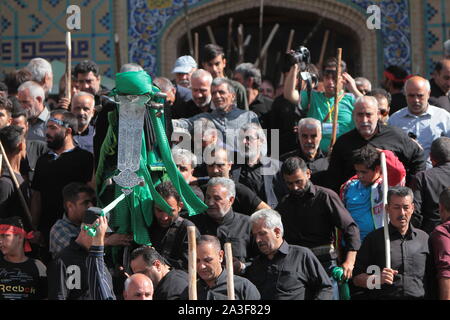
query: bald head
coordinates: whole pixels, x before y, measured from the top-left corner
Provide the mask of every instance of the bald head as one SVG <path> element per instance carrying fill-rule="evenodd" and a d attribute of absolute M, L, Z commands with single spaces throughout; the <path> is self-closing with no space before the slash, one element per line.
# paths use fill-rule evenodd
<path fill-rule="evenodd" d="M 128 278 L 125 282 L 125 286 L 123 294 L 125 300 L 152 300 L 153 296 L 153 284 L 149 277 L 141 273 L 137 273 Z"/>
<path fill-rule="evenodd" d="M 353 114 L 353 119 L 357 130 L 364 139 L 369 139 L 375 134 L 377 129 L 378 115 L 378 102 L 374 97 L 370 96 L 362 96 L 356 100 L 354 109 Z"/>
<path fill-rule="evenodd" d="M 430 84 L 428 80 L 422 77 L 418 76 L 414 76 L 406 81 L 404 89 L 409 111 L 415 115 L 420 115 L 427 111 L 428 107 L 428 100 L 430 96 Z"/>
<path fill-rule="evenodd" d="M 444 94 L 448 94 L 450 91 L 450 59 L 446 58 L 439 61 L 436 65 L 435 70 L 434 68 L 433 78 L 436 84 L 444 93 Z"/>

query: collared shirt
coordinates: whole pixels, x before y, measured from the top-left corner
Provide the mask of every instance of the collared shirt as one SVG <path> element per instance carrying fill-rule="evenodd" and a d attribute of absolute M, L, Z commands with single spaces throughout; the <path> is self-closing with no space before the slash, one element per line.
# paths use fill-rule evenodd
<path fill-rule="evenodd" d="M 30 124 L 27 135 L 26 139 L 29 140 L 40 140 L 46 142 L 46 137 L 45 133 L 46 129 L 46 123 L 50 117 L 50 113 L 48 109 L 44 105 L 44 109 L 40 114 L 36 120 L 35 124 Z"/>
<path fill-rule="evenodd" d="M 66 214 L 64 214 L 62 219 L 57 220 L 51 229 L 50 234 L 50 239 L 49 250 L 52 254 L 53 258 L 63 249 L 69 245 L 72 239 L 77 237 L 80 231 L 80 225 L 75 224 L 69 220 Z"/>
<path fill-rule="evenodd" d="M 447 221 L 436 227 L 430 235 L 430 241 L 432 249 L 437 273 L 436 274 L 437 279 L 442 278 L 450 278 L 450 220 Z"/>
<path fill-rule="evenodd" d="M 328 181 L 327 186 L 337 192 L 338 192 L 342 184 L 355 175 L 355 171 L 352 160 L 353 151 L 359 149 L 368 144 L 374 147 L 394 152 L 395 154 L 403 164 L 407 172 L 407 181 L 413 175 L 420 171 L 425 170 L 426 166 L 423 150 L 405 133 L 401 129 L 391 126 L 378 123 L 377 128 L 378 132 L 371 138 L 367 140 L 362 137 L 356 129 L 354 129 L 340 137 L 334 146 L 330 159 L 330 163 L 328 171 Z"/>
<path fill-rule="evenodd" d="M 278 205 L 276 209 L 281 215 L 284 228 L 284 234 L 286 241 L 295 245 L 303 246 L 309 248 L 320 246 L 333 244 L 335 228 L 342 230 L 347 250 L 356 251 L 360 248 L 360 240 L 359 229 L 337 194 L 332 190 L 311 184 L 305 192 L 305 194 L 301 197 L 290 194 Z"/>
<path fill-rule="evenodd" d="M 258 256 L 250 266 L 246 270 L 245 276 L 256 285 L 257 289 L 260 291 L 262 300 L 304 300 L 308 299 L 323 300 L 331 300 L 333 294 L 331 282 L 326 272 L 318 260 L 310 250 L 306 248 L 289 244 L 285 240 L 277 251 L 272 259 L 268 259 L 266 255 L 262 254 Z"/>
<path fill-rule="evenodd" d="M 86 260 L 88 255 L 88 251 L 77 243 L 73 238 L 68 247 L 62 249 L 53 261 L 49 264 L 47 273 L 49 282 L 49 300 L 90 300 L 90 298 Z M 74 272 L 77 272 L 81 277 L 79 280 L 79 286 L 68 286 L 69 281 L 68 281 Z M 71 266 L 70 270 L 67 269 Z"/>
<path fill-rule="evenodd" d="M 249 188 L 254 192 L 262 199 L 267 199 L 264 186 L 264 181 L 262 173 L 262 164 L 259 162 L 253 166 L 247 165 L 240 165 L 241 169 L 239 178 L 239 182 L 243 184 Z"/>
<path fill-rule="evenodd" d="M 434 167 L 425 171 L 422 171 L 416 174 L 411 181 L 411 185 L 414 195 L 414 213 L 411 221 L 414 226 L 423 230 L 429 234 L 436 226 L 440 224 L 439 203 L 439 197 L 441 192 L 446 188 L 450 186 L 450 162 Z"/>
<path fill-rule="evenodd" d="M 428 168 L 431 168 L 431 163 L 429 159 L 429 155 L 432 142 L 436 139 L 442 136 L 450 137 L 450 113 L 443 109 L 430 105 L 429 105 L 426 111 L 420 115 L 413 115 L 407 107 L 402 109 L 390 116 L 388 123 L 393 126 L 400 128 L 406 133 L 412 133 L 417 136 L 417 140 L 424 150 L 424 154 L 427 159 Z"/>
<path fill-rule="evenodd" d="M 88 284 L 91 300 L 115 300 L 116 298 L 113 289 L 113 284 L 111 275 L 108 270 L 104 261 L 104 246 L 91 246 L 89 250 L 89 254 L 86 261 L 88 276 Z"/>
<path fill-rule="evenodd" d="M 221 134 L 223 139 L 219 139 L 227 144 L 233 150 L 237 150 L 237 141 L 240 129 L 247 123 L 259 123 L 257 115 L 251 111 L 246 111 L 234 107 L 228 112 L 224 112 L 216 109 L 209 113 L 202 113 L 187 119 L 182 119 L 172 120 L 173 126 L 186 129 L 192 134 L 194 131 L 194 122 L 202 118 L 205 118 L 212 121 L 217 129 Z M 229 140 L 231 137 L 231 141 L 227 141 L 227 138 L 226 134 L 229 130 Z"/>
<path fill-rule="evenodd" d="M 169 263 L 173 267 L 179 269 L 188 269 L 188 245 L 187 226 L 193 226 L 194 224 L 190 221 L 179 216 L 168 228 L 163 228 L 159 226 L 156 219 L 153 219 L 153 223 L 149 229 L 149 235 L 153 246 Z M 197 229 L 196 232 L 198 237 L 200 234 Z"/>
<path fill-rule="evenodd" d="M 406 234 L 402 236 L 395 227 L 389 224 L 390 247 L 391 257 L 391 269 L 397 270 L 398 274 L 394 278 L 393 285 L 382 284 L 380 289 L 367 290 L 367 298 L 386 299 L 419 299 L 424 298 L 427 293 L 428 278 L 432 261 L 428 244 L 428 235 L 424 232 L 410 225 Z M 367 268 L 374 265 L 380 267 L 380 273 L 385 266 L 384 228 L 380 228 L 367 235 L 357 255 L 353 274 L 356 276 L 363 273 L 367 273 Z"/>
<path fill-rule="evenodd" d="M 94 144 L 93 140 L 95 133 L 95 129 L 93 125 L 89 125 L 85 131 L 80 134 L 72 136 L 76 145 L 83 149 L 92 153 L 94 152 Z"/>
<path fill-rule="evenodd" d="M 259 253 L 251 234 L 251 226 L 249 220 L 249 216 L 237 213 L 231 209 L 225 215 L 222 222 L 217 222 L 208 216 L 207 212 L 188 217 L 196 226 L 199 230 L 201 235 L 212 235 L 218 237 L 222 246 L 227 242 L 231 242 L 232 246 L 233 257 L 235 257 L 243 262 L 247 261 Z"/>
<path fill-rule="evenodd" d="M 153 300 L 178 300 L 182 299 L 183 295 L 189 284 L 188 279 L 188 275 L 185 271 L 176 269 L 172 269 L 162 278 L 156 287 L 154 291 Z"/>
<path fill-rule="evenodd" d="M 213 287 L 209 287 L 206 282 L 201 279 L 197 280 L 197 290 L 198 300 L 228 300 L 227 291 L 227 272 L 224 268 L 223 270 L 217 279 L 215 284 Z M 245 278 L 235 275 L 234 276 L 234 284 L 235 300 L 260 300 L 261 296 L 254 284 Z"/>

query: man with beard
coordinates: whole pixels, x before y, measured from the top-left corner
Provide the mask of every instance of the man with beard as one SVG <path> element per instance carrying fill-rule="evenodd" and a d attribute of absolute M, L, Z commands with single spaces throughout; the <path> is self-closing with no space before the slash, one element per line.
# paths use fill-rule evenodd
<path fill-rule="evenodd" d="M 403 164 L 407 172 L 406 180 L 408 184 L 410 177 L 420 171 L 425 170 L 426 166 L 423 151 L 419 145 L 411 139 L 408 135 L 398 128 L 387 125 L 383 125 L 378 119 L 378 102 L 374 97 L 368 96 L 364 96 L 357 99 L 353 113 L 353 117 L 356 128 L 338 138 L 331 154 L 329 168 L 327 173 L 328 177 L 326 186 L 338 192 L 341 185 L 355 174 L 355 170 L 352 163 L 352 155 L 354 151 L 368 144 L 369 144 L 379 149 L 392 151 L 399 159 Z"/>
<path fill-rule="evenodd" d="M 95 98 L 92 94 L 82 91 L 75 94 L 72 99 L 71 108 L 71 112 L 77 117 L 78 123 L 78 130 L 74 136 L 74 140 L 79 147 L 92 153 L 93 153 L 93 138 L 95 134 L 95 130 L 94 126 L 90 122 L 94 115 L 95 111 L 94 107 L 95 105 Z"/>
<path fill-rule="evenodd" d="M 429 156 L 431 145 L 434 140 L 442 136 L 450 137 L 450 113 L 443 109 L 429 104 L 430 91 L 430 84 L 428 80 L 418 76 L 414 76 L 407 80 L 404 87 L 407 103 L 407 107 L 401 109 L 390 116 L 388 123 L 403 130 L 406 134 L 415 136 L 418 142 L 424 150 L 424 154 L 427 159 L 427 168 L 431 168 L 432 166 Z"/>
<path fill-rule="evenodd" d="M 207 212 L 188 217 L 196 226 L 202 235 L 213 235 L 218 237 L 222 245 L 227 242 L 231 242 L 234 262 L 234 272 L 239 273 L 244 271 L 249 260 L 257 254 L 257 249 L 251 236 L 251 231 L 249 221 L 249 217 L 240 213 L 234 212 L 232 205 L 236 196 L 236 189 L 233 181 L 229 179 L 220 177 L 216 177 L 209 180 L 207 187 L 205 198 L 205 202 L 208 206 Z"/>
<path fill-rule="evenodd" d="M 245 185 L 253 191 L 260 199 L 268 204 L 271 208 L 275 208 L 278 203 L 287 192 L 287 190 L 282 178 L 280 171 L 281 163 L 276 159 L 266 156 L 267 152 L 267 145 L 265 135 L 260 125 L 255 123 L 248 123 L 241 127 L 239 135 L 239 153 L 236 166 L 232 171 L 232 178 L 235 182 L 239 182 Z M 242 160 L 241 152 L 245 156 Z"/>
<path fill-rule="evenodd" d="M 430 91 L 429 103 L 436 106 L 444 109 L 450 112 L 450 99 L 448 94 L 450 93 L 450 58 L 445 58 L 437 62 L 433 73 L 433 77 L 430 81 L 431 93 Z"/>
<path fill-rule="evenodd" d="M 28 133 L 26 138 L 29 140 L 38 140 L 45 141 L 45 126 L 50 114 L 49 110 L 44 106 L 45 94 L 44 89 L 37 83 L 32 81 L 28 81 L 19 86 L 18 91 L 18 99 L 20 103 L 25 110 L 27 114 L 29 125 Z"/>
<path fill-rule="evenodd" d="M 337 265 L 338 253 L 334 245 L 336 227 L 342 232 L 345 245 L 345 259 L 342 264 L 345 279 L 351 279 L 357 251 L 360 246 L 360 240 L 359 229 L 337 194 L 332 190 L 315 185 L 310 182 L 310 171 L 303 160 L 297 157 L 293 157 L 286 160 L 280 168 L 289 191 L 289 195 L 277 206 L 276 211 L 280 212 L 285 230 L 285 239 L 290 244 L 307 247 L 314 253 L 330 276 L 333 268 Z M 333 279 L 334 296 L 337 300 L 337 283 Z"/>
<path fill-rule="evenodd" d="M 191 79 L 190 79 L 192 95 L 192 99 L 184 104 L 180 104 L 174 107 L 172 111 L 172 119 L 189 118 L 201 113 L 211 111 L 211 84 L 213 80 L 211 75 L 207 70 L 199 69 L 192 73 Z"/>
<path fill-rule="evenodd" d="M 73 135 L 77 130 L 78 122 L 75 116 L 71 113 L 65 110 L 56 110 L 51 113 L 47 126 L 46 132 L 47 144 L 50 151 L 39 158 L 37 162 L 33 181 L 31 187 L 33 191 L 31 203 L 31 212 L 33 220 L 33 224 L 40 232 L 48 250 L 49 233 L 52 226 L 57 220 L 61 218 L 64 211 L 63 200 L 61 192 L 64 186 L 72 182 L 77 182 L 86 183 L 91 180 L 93 172 L 93 157 L 91 153 L 87 151 L 75 146 L 73 139 Z"/>

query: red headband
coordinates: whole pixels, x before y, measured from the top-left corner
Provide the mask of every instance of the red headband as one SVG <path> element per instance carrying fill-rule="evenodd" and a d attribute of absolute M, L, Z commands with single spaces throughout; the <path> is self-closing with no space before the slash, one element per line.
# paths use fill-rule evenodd
<path fill-rule="evenodd" d="M 395 82 L 403 82 L 403 84 L 407 80 L 413 76 L 414 75 L 409 75 L 407 76 L 403 79 L 396 78 L 396 76 L 392 73 L 388 71 L 384 71 L 384 76 L 388 79 Z"/>
<path fill-rule="evenodd" d="M 23 229 L 15 226 L 4 224 L 0 224 L 0 234 L 16 234 L 23 235 L 25 239 L 24 244 L 24 251 L 26 252 L 30 252 L 31 248 L 30 244 L 28 240 L 33 238 L 34 236 L 32 231 L 28 233 Z"/>

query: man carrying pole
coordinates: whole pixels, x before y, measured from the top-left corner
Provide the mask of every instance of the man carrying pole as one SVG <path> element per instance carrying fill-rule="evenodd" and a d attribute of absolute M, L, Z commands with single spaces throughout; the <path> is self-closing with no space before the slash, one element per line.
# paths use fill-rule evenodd
<path fill-rule="evenodd" d="M 228 291 L 230 283 L 228 275 L 228 271 L 223 269 L 222 264 L 224 256 L 224 252 L 221 248 L 219 240 L 214 236 L 206 235 L 202 235 L 198 241 L 196 253 L 197 257 L 197 273 L 200 278 L 197 282 L 197 286 L 198 300 L 232 300 Z M 234 275 L 232 279 L 234 287 L 234 300 L 260 300 L 260 294 L 254 285 L 248 280 L 239 276 Z M 183 296 L 188 297 L 187 293 Z"/>

